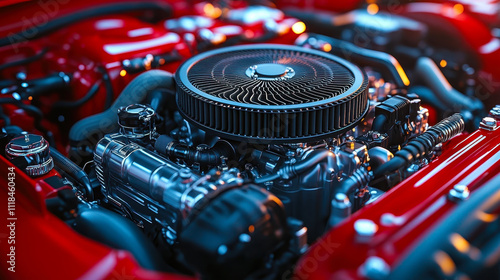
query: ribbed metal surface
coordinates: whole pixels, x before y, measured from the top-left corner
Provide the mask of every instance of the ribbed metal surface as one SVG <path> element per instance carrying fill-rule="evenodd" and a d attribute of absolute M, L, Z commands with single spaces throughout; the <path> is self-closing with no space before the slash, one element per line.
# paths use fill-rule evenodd
<path fill-rule="evenodd" d="M 317 55 L 286 49 L 256 49 L 254 50 L 246 50 L 223 53 L 200 60 L 189 69 L 188 81 L 196 88 L 211 95 L 224 99 L 247 104 L 270 105 L 284 105 L 301 104 L 328 99 L 346 92 L 354 84 L 354 76 L 347 68 L 337 62 Z M 249 78 L 245 73 L 249 66 L 268 63 L 275 63 L 285 65 L 292 68 L 296 74 L 292 79 L 269 81 Z"/>
<path fill-rule="evenodd" d="M 291 46 L 275 45 L 253 45 L 224 48 L 198 55 L 185 62 L 176 73 L 177 91 L 177 103 L 181 112 L 189 121 L 205 130 L 213 131 L 224 137 L 251 142 L 300 142 L 332 136 L 353 126 L 362 119 L 368 107 L 366 78 L 359 68 L 340 58 L 321 52 Z M 250 77 L 244 73 L 251 65 L 277 63 L 293 69 L 295 75 L 289 79 L 263 80 Z"/>

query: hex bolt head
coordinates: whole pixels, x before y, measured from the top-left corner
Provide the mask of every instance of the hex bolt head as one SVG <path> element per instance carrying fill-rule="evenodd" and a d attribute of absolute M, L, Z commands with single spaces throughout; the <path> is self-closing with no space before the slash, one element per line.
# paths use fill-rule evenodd
<path fill-rule="evenodd" d="M 449 191 L 448 196 L 449 201 L 458 202 L 466 200 L 469 196 L 470 193 L 468 187 L 464 185 L 456 185 Z"/>
<path fill-rule="evenodd" d="M 481 122 L 480 124 L 480 128 L 482 128 L 486 130 L 492 130 L 496 129 L 497 125 L 497 122 L 495 118 L 489 117 L 484 117 Z"/>
<path fill-rule="evenodd" d="M 360 219 L 356 221 L 355 220 L 354 227 L 356 234 L 356 239 L 358 242 L 365 243 L 369 242 L 371 238 L 375 235 L 378 230 L 378 225 L 372 221 L 367 219 Z"/>
<path fill-rule="evenodd" d="M 351 204 L 348 197 L 343 193 L 337 193 L 332 201 L 332 206 L 340 208 L 346 208 L 351 206 Z"/>
<path fill-rule="evenodd" d="M 360 269 L 363 276 L 364 276 L 368 279 L 375 280 L 382 279 L 386 279 L 387 277 L 390 273 L 390 267 L 382 258 L 375 256 L 371 256 L 366 259 L 366 260 Z"/>
<path fill-rule="evenodd" d="M 495 106 L 495 107 L 491 109 L 489 113 L 490 115 L 491 116 L 496 119 L 500 119 L 500 106 L 498 105 Z"/>

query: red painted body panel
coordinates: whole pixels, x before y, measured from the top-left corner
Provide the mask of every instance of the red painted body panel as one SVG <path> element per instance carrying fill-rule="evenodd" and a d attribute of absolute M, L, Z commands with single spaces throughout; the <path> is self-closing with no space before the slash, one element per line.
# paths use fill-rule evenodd
<path fill-rule="evenodd" d="M 392 8 L 388 6 L 388 11 L 394 12 L 425 23 L 428 23 L 436 29 L 447 33 L 451 33 L 460 39 L 461 44 L 470 48 L 471 55 L 477 57 L 477 61 L 480 65 L 479 81 L 480 85 L 479 88 L 482 94 L 481 98 L 483 102 L 494 104 L 500 104 L 500 95 L 497 94 L 500 90 L 500 69 L 498 66 L 500 63 L 500 40 L 493 35 L 490 26 L 492 19 L 488 15 L 491 10 L 498 10 L 499 5 L 498 1 L 479 1 L 476 3 L 473 2 L 465 6 L 468 10 L 456 9 L 454 2 L 448 3 L 413 3 L 400 7 Z M 489 9 L 488 13 L 480 12 L 488 7 L 495 7 Z M 465 3 L 470 1 L 458 1 L 456 2 Z M 495 24 L 499 23 L 498 17 Z"/>
<path fill-rule="evenodd" d="M 49 49 L 42 60 L 36 61 L 26 66 L 12 67 L 1 72 L 4 77 L 15 78 L 16 73 L 21 72 L 29 73 L 28 80 L 42 77 L 48 73 L 64 72 L 72 75 L 71 87 L 73 91 L 71 96 L 66 96 L 62 100 L 77 100 L 83 98 L 94 84 L 103 77 L 102 68 L 109 76 L 115 98 L 132 79 L 140 73 L 122 75 L 122 62 L 127 59 L 142 58 L 149 54 L 158 55 L 176 54 L 179 58 L 172 62 L 164 64 L 158 68 L 173 73 L 183 61 L 193 55 L 183 38 L 184 33 L 174 32 L 166 29 L 164 20 L 154 24 L 141 21 L 132 15 L 121 14 L 94 18 L 78 22 L 41 38 L 0 48 L 0 63 L 6 63 L 32 56 L 46 48 Z M 50 6 L 50 11 L 32 3 L 23 3 L 3 8 L 7 16 L 0 21 L 14 24 L 0 24 L 0 36 L 11 36 L 15 32 L 22 32 L 36 22 L 36 18 L 41 11 L 52 20 L 77 10 L 121 1 L 107 0 L 109 1 L 89 1 L 53 2 L 54 7 Z M 83 118 L 103 111 L 106 98 L 106 87 L 102 83 L 96 96 L 72 112 L 70 119 L 65 119 L 60 127 L 44 120 L 43 124 L 51 130 L 56 132 L 55 137 L 61 151 L 67 143 L 68 126 Z M 263 33 L 264 23 L 260 22 L 249 25 L 226 23 L 219 20 L 213 20 L 213 25 L 207 28 L 225 35 L 228 40 L 238 34 L 227 33 L 229 29 L 220 27 L 231 27 L 240 29 L 242 33 L 249 33 L 256 37 Z M 205 16 L 207 20 L 212 20 L 203 14 L 203 3 L 187 7 L 179 1 L 172 1 L 173 14 L 177 16 L 188 15 Z M 293 44 L 298 35 L 293 33 L 289 28 L 298 20 L 286 17 L 279 21 L 289 27 L 284 33 L 267 42 L 270 43 Z M 48 116 L 51 112 L 51 105 L 62 97 L 55 93 L 39 97 L 43 112 Z M 19 112 L 20 116 L 13 119 L 13 123 L 32 123 L 32 117 L 23 112 Z M 25 25 L 19 25 L 19 20 L 12 15 L 24 14 L 26 19 Z M 13 109 L 5 113 L 15 116 L 16 106 L 9 106 Z M 38 133 L 33 128 L 29 132 Z M 195 34 L 197 30 L 190 32 Z"/>
<path fill-rule="evenodd" d="M 450 141 L 445 148 L 445 152 L 433 162 L 394 188 L 374 203 L 355 213 L 350 219 L 331 230 L 316 243 L 300 261 L 295 272 L 295 278 L 300 279 L 362 279 L 359 268 L 369 256 L 376 256 L 382 258 L 390 265 L 396 264 L 404 254 L 410 250 L 423 235 L 444 219 L 447 213 L 457 205 L 445 198 L 448 193 L 456 184 L 467 185 L 472 192 L 500 172 L 500 130 L 490 131 L 480 129 L 472 134 L 458 136 Z M 369 219 L 378 225 L 378 230 L 369 243 L 357 241 L 353 223 L 359 219 Z M 394 218 L 392 225 L 382 222 L 383 215 L 385 222 L 391 214 Z"/>
<path fill-rule="evenodd" d="M 454 184 L 468 179 L 471 191 L 500 171 L 500 130 L 490 132 L 482 130 L 457 137 L 445 146 L 443 155 L 407 180 L 396 187 L 375 203 L 362 209 L 347 221 L 329 232 L 315 244 L 301 260 L 294 273 L 297 279 L 360 279 L 359 268 L 368 256 L 379 256 L 391 265 L 396 264 L 405 252 L 411 249 L 418 239 L 445 217 L 455 205 L 444 198 Z M 77 89 L 67 100 L 81 99 L 102 74 L 94 70 L 99 66 L 105 68 L 110 77 L 115 97 L 136 75 L 120 75 L 121 61 L 151 54 L 164 54 L 177 50 L 182 58 L 178 61 L 164 65 L 162 69 L 174 72 L 182 60 L 192 55 L 182 37 L 164 28 L 163 23 L 151 24 L 141 22 L 131 15 L 116 15 L 93 19 L 73 25 L 39 39 L 9 47 L 0 48 L 0 63 L 28 57 L 42 50 L 42 46 L 51 46 L 43 63 L 32 63 L 28 67 L 15 67 L 3 72 L 4 76 L 13 77 L 16 72 L 23 71 L 30 73 L 29 79 L 37 78 L 47 72 L 68 72 L 74 75 L 72 88 Z M 188 279 L 184 277 L 144 271 L 128 253 L 111 249 L 79 235 L 45 209 L 45 198 L 55 195 L 54 190 L 40 179 L 33 180 L 21 172 L 16 172 L 16 279 L 30 279 L 35 273 L 38 279 L 116 279 L 121 277 L 139 279 Z M 455 2 L 448 4 L 435 4 L 438 9 L 418 9 L 418 3 L 398 7 L 398 13 L 422 20 L 431 17 L 452 27 L 463 39 L 480 59 L 486 90 L 485 99 L 499 104 L 499 96 L 494 94 L 500 89 L 500 42 L 491 35 L 490 26 L 498 26 L 498 19 L 478 10 L 478 3 L 470 3 L 464 0 L 465 12 L 459 15 L 451 15 Z M 65 14 L 104 3 L 123 2 L 114 0 L 100 1 L 95 0 L 77 1 L 30 1 L 1 8 L 0 37 L 4 37 Z M 295 1 L 279 0 L 278 7 L 290 6 L 342 12 L 357 8 L 365 2 L 357 0 L 343 1 Z M 361 218 L 369 219 L 378 224 L 379 230 L 369 244 L 356 242 L 353 226 L 354 221 Z M 106 90 L 102 86 L 97 98 L 75 111 L 72 122 L 103 110 Z M 33 118 L 12 106 L 4 106 L 6 114 L 11 116 L 13 124 L 20 124 L 34 132 Z M 173 18 L 185 15 L 201 15 L 200 5 L 190 6 L 180 1 L 169 1 L 173 8 Z M 109 52 L 111 44 L 142 44 L 163 37 L 168 38 L 161 44 L 131 48 L 125 52 Z M 5 273 L 6 266 L 7 237 L 2 229 L 0 239 L 2 279 L 13 276 Z M 56 136 L 59 151 L 65 148 L 67 131 L 52 123 L 44 121 L 44 125 L 52 131 L 63 131 Z M 270 42 L 275 43 L 292 44 L 298 36 L 289 31 Z M 381 224 L 381 216 L 388 213 L 400 218 L 399 223 L 390 226 Z M 7 201 L 7 176 L 0 176 L 0 201 Z M 60 98 L 54 94 L 40 100 L 47 114 L 51 110 L 50 105 Z M 249 26 L 239 26 L 245 30 L 258 35 L 263 29 L 262 23 Z M 0 174 L 6 174 L 10 163 L 0 156 Z M 129 30 L 150 29 L 149 33 L 136 37 L 130 36 Z M 211 29 L 228 24 L 217 21 Z M 7 213 L 4 207 L 1 218 L 5 222 Z M 104 28 L 106 21 L 117 25 Z M 6 1 L 10 4 L 18 1 Z"/>
<path fill-rule="evenodd" d="M 186 277 L 147 271 L 139 266 L 128 252 L 112 249 L 84 237 L 74 231 L 59 219 L 47 211 L 45 204 L 45 199 L 52 196 L 54 190 L 42 179 L 58 174 L 54 171 L 42 177 L 33 179 L 16 169 L 14 178 L 15 186 L 15 205 L 14 216 L 9 216 L 7 211 L 8 191 L 6 187 L 10 181 L 7 176 L 0 176 L 0 182 L 1 186 L 0 197 L 3 207 L 0 218 L 4 221 L 3 229 L 11 222 L 15 222 L 15 243 L 8 244 L 10 232 L 2 229 L 0 239 L 1 279 L 32 279 L 36 275 L 36 279 L 122 279 L 126 278 L 149 279 L 190 279 Z M 15 245 L 16 274 L 8 272 L 7 254 L 10 250 L 10 245 Z M 11 163 L 0 156 L 0 170 L 7 175 L 8 167 L 12 167 Z M 12 217 L 16 220 L 7 220 Z"/>

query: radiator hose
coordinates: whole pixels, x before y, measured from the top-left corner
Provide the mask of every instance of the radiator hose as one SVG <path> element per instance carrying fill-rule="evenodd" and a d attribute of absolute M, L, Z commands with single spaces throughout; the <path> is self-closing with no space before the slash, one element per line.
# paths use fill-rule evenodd
<path fill-rule="evenodd" d="M 446 105 L 450 109 L 456 112 L 459 112 L 463 110 L 467 110 L 472 112 L 476 111 L 480 111 L 484 109 L 483 104 L 477 99 L 466 96 L 461 93 L 452 87 L 437 65 L 431 58 L 426 57 L 422 57 L 418 59 L 415 69 L 415 72 L 432 91 L 434 94 L 434 98 L 439 102 Z"/>
<path fill-rule="evenodd" d="M 83 187 L 83 191 L 88 201 L 94 201 L 94 195 L 91 183 L 89 178 L 85 171 L 73 162 L 60 153 L 60 152 L 53 147 L 50 147 L 50 155 L 52 156 L 54 163 L 56 167 L 64 172 L 76 181 Z"/>
<path fill-rule="evenodd" d="M 132 104 L 143 103 L 150 92 L 159 89 L 172 89 L 175 87 L 173 75 L 168 72 L 160 70 L 151 70 L 141 74 L 131 81 L 114 102 L 109 109 L 101 113 L 88 117 L 77 122 L 70 130 L 69 136 L 71 148 L 70 153 L 70 158 L 77 163 L 82 163 L 82 157 L 88 156 L 92 154 L 92 149 L 99 140 L 106 134 L 114 132 L 118 130 L 118 119 L 117 112 L 120 107 Z"/>
<path fill-rule="evenodd" d="M 167 267 L 156 248 L 153 245 L 139 229 L 135 224 L 118 214 L 106 209 L 99 207 L 88 209 L 83 208 L 79 209 L 79 214 L 72 225 L 75 230 L 81 234 L 89 238 L 102 243 L 112 248 L 125 250 L 131 253 L 139 264 L 145 269 L 161 271 L 166 271 Z"/>

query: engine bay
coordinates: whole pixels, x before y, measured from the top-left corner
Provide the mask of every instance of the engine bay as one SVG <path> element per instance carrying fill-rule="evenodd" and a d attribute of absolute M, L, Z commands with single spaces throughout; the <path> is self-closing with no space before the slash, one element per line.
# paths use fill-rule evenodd
<path fill-rule="evenodd" d="M 497 2 L 433 1 L 343 1 L 339 2 L 319 1 L 58 1 L 17 3 L 4 6 L 6 24 L 0 31 L 0 83 L 1 169 L 10 220 L 16 213 L 17 245 L 6 247 L 7 261 L 2 263 L 4 279 L 48 278 L 92 279 L 290 279 L 499 279 L 497 248 L 498 208 L 494 193 L 499 192 L 500 148 L 497 128 L 500 117 L 500 38 Z M 49 266 L 43 255 L 47 253 L 61 260 L 63 268 Z M 37 262 L 31 271 L 26 266 Z"/>

